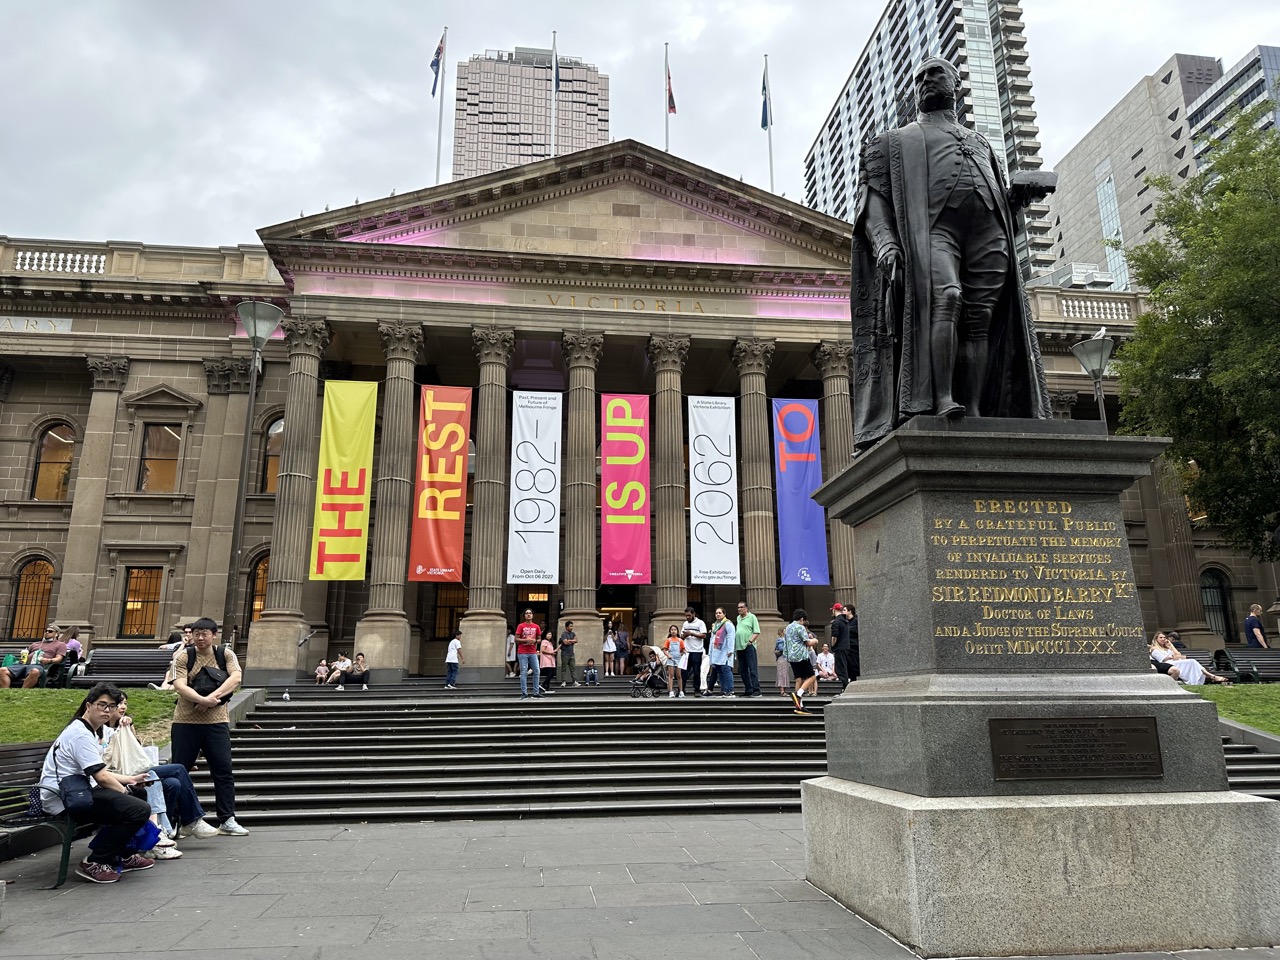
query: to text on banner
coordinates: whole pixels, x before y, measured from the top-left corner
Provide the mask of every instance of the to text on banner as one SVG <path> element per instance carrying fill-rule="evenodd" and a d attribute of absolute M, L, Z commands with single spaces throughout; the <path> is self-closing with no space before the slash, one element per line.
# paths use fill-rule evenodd
<path fill-rule="evenodd" d="M 651 486 L 649 449 L 650 431 L 650 398 L 646 395 L 623 395 L 601 394 L 602 441 L 601 446 L 601 584 L 649 584 L 651 580 L 650 517 Z"/>
<path fill-rule="evenodd" d="M 557 583 L 559 579 L 559 553 L 562 456 L 561 429 L 562 396 L 558 393 L 514 391 L 512 406 L 512 433 L 507 578 L 509 584 L 540 583 Z"/>
<path fill-rule="evenodd" d="M 325 386 L 311 549 L 310 580 L 364 580 L 366 572 L 373 453 L 378 383 L 330 380 Z"/>
<path fill-rule="evenodd" d="M 740 584 L 740 562 L 738 512 L 738 465 L 734 397 L 688 397 L 690 492 L 690 583 L 717 584 Z"/>
<path fill-rule="evenodd" d="M 824 585 L 829 583 L 825 511 L 810 497 L 822 482 L 816 400 L 773 399 L 772 406 L 781 584 L 787 585 Z"/>
<path fill-rule="evenodd" d="M 412 581 L 461 582 L 466 510 L 469 438 L 472 389 L 424 385 L 421 389 L 421 410 L 419 422 L 417 479 L 413 504 L 408 577 Z"/>

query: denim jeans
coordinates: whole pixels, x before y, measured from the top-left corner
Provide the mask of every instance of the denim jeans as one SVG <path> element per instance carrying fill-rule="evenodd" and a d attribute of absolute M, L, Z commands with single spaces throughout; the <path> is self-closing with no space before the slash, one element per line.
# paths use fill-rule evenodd
<path fill-rule="evenodd" d="M 199 754 L 203 752 L 209 772 L 214 784 L 216 814 L 219 823 L 235 816 L 235 790 L 229 730 L 229 725 L 225 723 L 202 724 L 184 723 L 173 723 L 171 731 L 172 761 L 183 766 L 189 771 L 194 765 Z"/>
<path fill-rule="evenodd" d="M 712 665 L 712 673 L 718 672 L 720 685 L 723 694 L 732 694 L 734 691 L 734 685 L 733 672 L 731 666 L 727 663 L 719 665 Z"/>
<path fill-rule="evenodd" d="M 538 654 L 517 654 L 518 669 L 520 678 L 521 696 L 529 696 L 527 685 L 529 678 L 529 671 L 533 670 L 534 680 L 534 696 L 538 691 L 539 675 Z"/>
<path fill-rule="evenodd" d="M 455 684 L 458 676 L 459 666 L 459 662 L 448 662 L 446 665 L 446 675 L 445 686 L 451 686 Z"/>
<path fill-rule="evenodd" d="M 738 666 L 744 690 L 744 695 L 751 696 L 761 692 L 759 681 L 757 651 L 754 645 L 748 644 L 745 648 L 737 652 Z"/>
<path fill-rule="evenodd" d="M 152 766 L 151 771 L 160 781 L 163 791 L 165 809 L 158 812 L 152 804 L 152 812 L 166 813 L 170 822 L 175 826 L 185 826 L 203 818 L 205 814 L 187 770 L 183 765 L 175 763 Z"/>

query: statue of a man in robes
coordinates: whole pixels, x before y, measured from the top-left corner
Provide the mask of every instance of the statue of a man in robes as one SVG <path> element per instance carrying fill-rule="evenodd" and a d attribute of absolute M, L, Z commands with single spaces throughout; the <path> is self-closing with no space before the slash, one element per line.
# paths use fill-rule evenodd
<path fill-rule="evenodd" d="M 856 448 L 865 449 L 912 416 L 1046 418 L 1050 415 L 1040 350 L 1023 291 L 1014 243 L 1014 216 L 1020 207 L 1053 191 L 1054 176 L 1040 173 L 1016 175 L 1011 190 L 987 139 L 957 122 L 956 108 L 960 80 L 958 70 L 946 60 L 931 57 L 916 69 L 918 120 L 867 141 L 862 148 L 854 223 L 852 282 L 852 312 L 855 361 L 853 380 Z"/>

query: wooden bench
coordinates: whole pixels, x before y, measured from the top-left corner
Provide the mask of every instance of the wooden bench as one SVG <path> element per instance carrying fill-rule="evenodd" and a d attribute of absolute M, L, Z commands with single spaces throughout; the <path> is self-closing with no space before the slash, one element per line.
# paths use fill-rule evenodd
<path fill-rule="evenodd" d="M 84 673 L 71 678 L 71 686 L 78 688 L 87 688 L 98 682 L 111 683 L 119 687 L 143 687 L 150 683 L 160 684 L 174 655 L 171 651 L 154 648 L 96 648 L 91 651 L 85 665 Z"/>
<path fill-rule="evenodd" d="M 68 871 L 71 849 L 79 825 L 67 814 L 31 816 L 29 809 L 30 790 L 38 783 L 45 757 L 52 742 L 33 743 L 0 745 L 0 861 L 38 847 L 27 846 L 24 850 L 17 850 L 16 838 L 18 834 L 47 827 L 59 835 L 62 845 L 57 881 L 51 889 L 57 889 L 65 883 Z"/>
<path fill-rule="evenodd" d="M 1242 674 L 1248 672 L 1260 682 L 1271 682 L 1280 681 L 1280 650 L 1266 649 L 1259 647 L 1245 646 L 1233 647 L 1225 651 L 1233 666 Z"/>
<path fill-rule="evenodd" d="M 70 677 L 71 669 L 78 661 L 73 653 L 69 652 L 61 663 L 54 665 L 47 670 L 42 670 L 38 687 L 62 688 L 67 686 Z M 19 655 L 26 647 L 0 650 L 0 662 L 8 654 Z"/>

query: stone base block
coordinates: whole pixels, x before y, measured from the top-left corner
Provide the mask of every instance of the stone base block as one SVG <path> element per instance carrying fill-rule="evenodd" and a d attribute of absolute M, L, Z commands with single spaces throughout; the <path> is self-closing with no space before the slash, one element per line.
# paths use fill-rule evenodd
<path fill-rule="evenodd" d="M 246 662 L 243 674 L 243 685 L 249 687 L 296 683 L 299 669 L 306 669 L 307 638 L 313 630 L 306 621 L 297 617 L 277 617 L 265 614 L 262 618 L 252 624 L 250 629 Z"/>
<path fill-rule="evenodd" d="M 1272 841 L 1280 827 L 1280 803 L 1229 792 L 981 798 L 924 798 L 826 776 L 802 783 L 808 881 L 925 957 L 1087 954 L 1262 946 L 1280 943 L 1280 851 Z"/>
<path fill-rule="evenodd" d="M 462 654 L 466 661 L 465 667 L 502 667 L 505 663 L 505 643 L 508 625 L 504 618 L 487 614 L 465 615 L 460 622 L 462 649 Z M 432 666 L 428 673 L 438 669 L 442 676 L 444 671 L 442 650 L 439 664 Z"/>
<path fill-rule="evenodd" d="M 409 662 L 410 640 L 410 626 L 404 614 L 384 613 L 368 613 L 356 625 L 352 650 L 347 652 L 354 659 L 356 652 L 362 652 L 371 666 L 371 680 L 377 683 L 389 683 L 402 681 L 418 664 Z"/>

